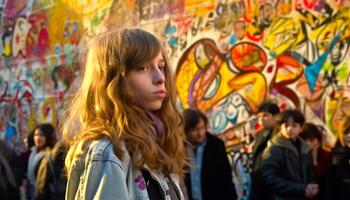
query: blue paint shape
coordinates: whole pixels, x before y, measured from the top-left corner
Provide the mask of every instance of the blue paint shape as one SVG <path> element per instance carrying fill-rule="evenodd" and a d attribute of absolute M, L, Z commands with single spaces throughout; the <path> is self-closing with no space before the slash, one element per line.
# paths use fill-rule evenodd
<path fill-rule="evenodd" d="M 310 91 L 313 92 L 314 92 L 315 87 L 317 79 L 318 76 L 328 56 L 336 43 L 337 42 L 339 41 L 340 37 L 339 33 L 338 35 L 335 36 L 335 37 L 326 51 L 326 52 L 323 53 L 317 61 L 310 65 L 305 69 L 305 77 L 309 85 Z"/>
<path fill-rule="evenodd" d="M 219 133 L 224 131 L 227 125 L 228 121 L 226 117 L 226 115 L 224 111 L 220 110 L 214 114 L 213 121 L 213 128 L 216 133 Z"/>
<path fill-rule="evenodd" d="M 232 45 L 236 44 L 237 40 L 237 37 L 235 35 L 231 35 L 229 41 L 230 45 Z"/>
<path fill-rule="evenodd" d="M 172 25 L 171 25 L 167 26 L 167 27 L 165 31 L 166 36 L 167 35 L 171 35 L 175 33 L 176 33 L 176 26 Z"/>
<path fill-rule="evenodd" d="M 176 46 L 177 44 L 177 39 L 173 37 L 168 40 L 168 44 L 171 46 Z"/>
<path fill-rule="evenodd" d="M 5 138 L 6 140 L 11 139 L 16 135 L 16 131 L 15 127 L 9 124 L 8 124 L 6 129 Z"/>

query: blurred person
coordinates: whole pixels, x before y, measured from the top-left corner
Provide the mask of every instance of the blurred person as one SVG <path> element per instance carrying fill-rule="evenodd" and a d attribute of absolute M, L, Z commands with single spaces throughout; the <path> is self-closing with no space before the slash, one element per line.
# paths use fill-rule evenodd
<path fill-rule="evenodd" d="M 70 147 L 65 161 L 68 177 L 66 193 L 66 199 L 146 199 L 181 200 L 186 199 L 180 187 L 185 168 L 188 164 L 189 159 L 184 146 L 184 135 L 181 126 L 181 116 L 176 106 L 176 98 L 173 72 L 161 43 L 153 34 L 140 29 L 119 29 L 103 32 L 97 35 L 90 44 L 82 84 L 70 107 L 63 129 L 63 139 Z"/>
<path fill-rule="evenodd" d="M 5 200 L 9 199 L 14 200 L 19 200 L 20 198 L 20 192 L 19 187 L 24 177 L 24 168 L 15 152 L 7 146 L 4 142 L 0 140 L 0 199 L 4 199 Z"/>
<path fill-rule="evenodd" d="M 55 129 L 52 124 L 46 123 L 42 124 L 39 124 L 34 130 L 34 145 L 31 149 L 31 152 L 28 160 L 27 175 L 28 182 L 27 195 L 27 199 L 32 200 L 35 198 L 36 178 L 37 172 L 43 157 L 48 152 L 53 148 L 55 141 Z"/>
<path fill-rule="evenodd" d="M 332 152 L 332 165 L 329 173 L 327 177 L 327 184 L 326 188 L 327 190 L 326 195 L 327 193 L 327 199 L 331 200 L 332 199 L 342 200 L 349 199 L 350 195 L 350 119 L 348 116 L 344 121 L 341 127 L 341 132 L 343 133 L 337 142 L 335 147 Z"/>
<path fill-rule="evenodd" d="M 26 151 L 24 151 L 24 152 L 19 155 L 21 156 L 19 156 L 23 166 L 25 166 L 25 171 L 27 171 L 28 164 L 28 160 L 31 152 L 32 147 L 35 145 L 34 142 L 34 130 L 32 130 L 24 140 L 25 145 L 26 147 Z"/>
<path fill-rule="evenodd" d="M 326 190 L 325 185 L 327 180 L 326 179 L 326 174 L 331 166 L 332 160 L 331 152 L 330 152 L 326 150 L 322 147 L 323 141 L 322 143 L 323 138 L 322 133 L 313 123 L 306 123 L 302 132 L 299 136 L 304 139 L 310 146 L 312 150 L 312 157 L 313 169 L 315 174 L 315 178 L 316 180 L 319 184 L 319 194 L 317 195 L 317 199 L 325 199 L 326 197 L 326 193 L 325 195 Z"/>
<path fill-rule="evenodd" d="M 262 179 L 265 183 L 272 195 L 272 199 L 297 199 L 299 200 L 304 199 L 313 198 L 319 193 L 318 184 L 314 183 L 312 163 L 312 155 L 310 146 L 302 139 L 299 136 L 303 129 L 305 121 L 303 114 L 296 110 L 285 110 L 279 114 L 279 117 L 277 122 L 280 128 L 276 135 L 268 142 L 268 146 L 263 153 L 261 175 Z"/>
<path fill-rule="evenodd" d="M 279 108 L 276 104 L 269 102 L 265 102 L 259 106 L 257 115 L 259 119 L 259 124 L 262 124 L 262 129 L 256 133 L 255 142 L 252 149 L 252 157 L 253 163 L 251 176 L 252 184 L 251 189 L 249 195 L 249 199 L 254 200 L 261 199 L 263 200 L 271 198 L 270 193 L 266 187 L 264 183 L 261 178 L 262 156 L 263 152 L 267 146 L 268 141 L 271 139 L 274 133 L 274 129 L 276 124 L 277 117 L 280 112 Z"/>
<path fill-rule="evenodd" d="M 224 142 L 207 131 L 208 119 L 203 113 L 198 110 L 192 109 L 188 109 L 183 112 L 184 122 L 184 129 L 187 139 L 192 144 L 192 168 L 190 172 L 186 174 L 186 177 L 185 181 L 190 200 L 212 200 L 216 199 L 225 200 L 232 200 L 237 199 L 234 183 L 233 183 L 231 167 L 227 156 Z"/>
<path fill-rule="evenodd" d="M 35 200 L 65 200 L 65 195 L 67 180 L 65 173 L 64 163 L 67 151 L 67 147 L 65 143 L 61 140 L 61 141 L 57 142 L 52 150 L 45 155 L 40 164 L 36 180 L 36 187 Z"/>

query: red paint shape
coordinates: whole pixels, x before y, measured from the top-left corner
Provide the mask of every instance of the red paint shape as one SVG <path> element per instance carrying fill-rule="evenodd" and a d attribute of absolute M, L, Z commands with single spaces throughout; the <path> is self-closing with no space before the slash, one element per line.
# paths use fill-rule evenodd
<path fill-rule="evenodd" d="M 317 0 L 304 0 L 303 2 L 305 7 L 307 7 L 309 9 L 313 8 L 314 6 L 317 2 Z"/>
<path fill-rule="evenodd" d="M 255 130 L 259 130 L 263 127 L 259 124 L 257 123 L 255 125 L 254 123 L 254 128 Z"/>
<path fill-rule="evenodd" d="M 269 65 L 271 66 L 268 66 L 267 71 L 268 73 L 272 73 L 273 71 L 273 65 Z"/>
<path fill-rule="evenodd" d="M 246 35 L 249 39 L 255 42 L 258 42 L 262 40 L 264 36 L 264 33 L 262 32 L 258 35 L 255 36 L 250 34 L 251 33 L 247 32 Z"/>
<path fill-rule="evenodd" d="M 257 71 L 262 71 L 266 65 L 267 63 L 267 56 L 263 49 L 258 46 L 255 44 L 247 42 L 243 42 L 237 44 L 232 47 L 231 52 L 231 56 L 232 62 L 235 66 L 237 68 L 242 71 L 246 72 Z"/>
<path fill-rule="evenodd" d="M 288 106 L 284 103 L 283 102 L 280 106 L 281 111 L 285 110 L 287 107 Z"/>

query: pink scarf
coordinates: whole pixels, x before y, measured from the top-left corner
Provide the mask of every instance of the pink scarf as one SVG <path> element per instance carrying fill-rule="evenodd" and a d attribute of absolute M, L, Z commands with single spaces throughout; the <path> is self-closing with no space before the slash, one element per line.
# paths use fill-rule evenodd
<path fill-rule="evenodd" d="M 160 119 L 155 113 L 150 111 L 146 111 L 146 112 L 151 120 L 152 122 L 152 126 L 151 128 L 153 133 L 156 138 L 159 138 L 163 133 L 164 135 L 164 127 L 163 123 Z"/>

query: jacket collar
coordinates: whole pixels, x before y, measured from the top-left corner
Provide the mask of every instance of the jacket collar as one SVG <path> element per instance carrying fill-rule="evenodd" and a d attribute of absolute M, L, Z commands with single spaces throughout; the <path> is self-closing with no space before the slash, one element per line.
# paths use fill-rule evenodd
<path fill-rule="evenodd" d="M 298 152 L 295 146 L 292 144 L 291 140 L 289 140 L 285 138 L 279 133 L 277 135 L 273 137 L 271 142 L 275 145 L 281 147 L 289 149 L 297 155 L 298 155 Z M 311 149 L 311 148 L 303 139 L 298 136 L 297 139 L 298 140 L 300 141 L 301 154 L 307 154 Z"/>

